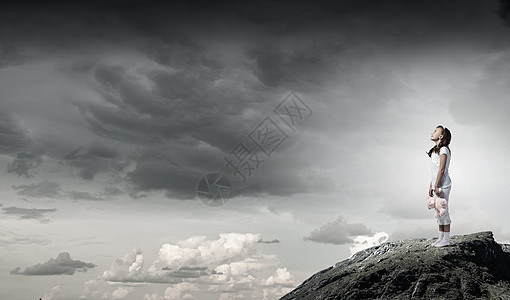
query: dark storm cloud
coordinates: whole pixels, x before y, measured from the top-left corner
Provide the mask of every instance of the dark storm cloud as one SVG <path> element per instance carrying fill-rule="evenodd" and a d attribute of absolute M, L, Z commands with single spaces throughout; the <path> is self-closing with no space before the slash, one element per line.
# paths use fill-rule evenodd
<path fill-rule="evenodd" d="M 14 153 L 23 150 L 25 150 L 30 147 L 32 142 L 28 134 L 28 130 L 22 127 L 16 119 L 9 115 L 4 112 L 0 112 L 0 152 L 7 154 Z"/>
<path fill-rule="evenodd" d="M 74 275 L 75 272 L 86 272 L 88 269 L 96 267 L 96 265 L 91 263 L 84 262 L 79 260 L 75 260 L 71 259 L 70 254 L 66 252 L 62 252 L 54 259 L 52 258 L 46 262 L 27 267 L 23 270 L 19 267 L 14 269 L 9 273 L 12 275 L 42 276 L 51 275 Z"/>
<path fill-rule="evenodd" d="M 303 46 L 296 49 L 284 50 L 276 48 L 270 49 L 259 48 L 254 44 L 247 53 L 247 57 L 254 61 L 252 72 L 263 85 L 269 88 L 284 87 L 300 91 L 315 92 L 320 91 L 322 87 L 338 77 L 341 69 L 347 70 L 348 61 L 341 58 L 345 53 L 339 46 L 344 42 L 343 38 L 332 38 L 323 48 L 319 48 L 309 45 L 311 37 L 303 36 Z M 352 68 L 351 72 L 357 68 Z"/>
<path fill-rule="evenodd" d="M 70 100 L 79 110 L 92 131 L 102 138 L 138 148 L 136 153 L 105 143 L 94 143 L 71 152 L 62 160 L 77 170 L 80 177 L 91 180 L 100 172 L 120 172 L 128 163 L 127 156 L 136 167 L 126 177 L 133 189 L 133 196 L 139 191 L 163 190 L 169 198 L 191 199 L 199 178 L 223 162 L 221 156 L 242 140 L 276 103 L 281 95 L 293 90 L 307 94 L 319 94 L 311 104 L 321 121 L 311 122 L 306 129 L 327 136 L 379 127 L 380 111 L 386 103 L 400 99 L 405 91 L 406 61 L 429 51 L 439 52 L 449 45 L 475 46 L 481 49 L 501 47 L 506 42 L 493 43 L 499 33 L 490 27 L 498 17 L 495 3 L 476 1 L 430 1 L 415 3 L 404 1 L 371 1 L 243 2 L 223 1 L 207 4 L 195 1 L 166 2 L 160 1 L 91 1 L 71 3 L 52 2 L 44 4 L 12 4 L 0 15 L 0 36 L 10 43 L 8 53 L 20 53 L 19 49 L 31 49 L 36 53 L 78 53 L 77 48 L 101 46 L 126 49 L 142 55 L 153 65 L 145 68 L 101 60 L 87 59 L 72 65 L 72 75 L 90 76 L 100 98 L 95 101 Z M 315 189 L 301 174 L 305 165 L 296 165 L 298 153 L 277 157 L 243 187 L 236 189 L 236 194 L 256 194 L 262 192 L 279 195 L 288 195 Z M 0 141 L 0 147 L 11 147 L 15 151 L 28 146 L 31 142 L 21 127 L 11 127 L 0 124 L 0 134 L 5 134 L 12 142 Z M 329 94 L 324 92 L 333 88 L 337 90 Z M 8 24 L 15 32 L 6 30 Z M 360 120 L 373 120 L 360 124 Z"/>
<path fill-rule="evenodd" d="M 138 75 L 152 86 L 148 88 L 124 67 L 116 65 L 101 65 L 94 70 L 94 77 L 100 86 L 100 91 L 105 103 L 76 103 L 87 121 L 98 134 L 112 138 L 141 143 L 157 143 L 170 140 L 178 142 L 195 144 L 201 140 L 221 149 L 225 150 L 230 146 L 229 139 L 239 137 L 239 130 L 243 128 L 243 120 L 238 117 L 245 109 L 254 107 L 261 98 L 257 99 L 255 93 L 243 94 L 235 90 L 230 90 L 228 85 L 246 85 L 242 82 L 236 83 L 235 78 L 226 78 L 229 74 L 222 73 L 222 68 L 205 57 L 205 54 L 185 46 L 177 44 L 156 48 L 155 60 L 165 64 L 176 63 L 168 66 L 174 70 L 153 70 Z M 223 84 L 216 83 L 223 80 Z M 181 56 L 187 56 L 186 60 Z"/>
<path fill-rule="evenodd" d="M 280 85 L 285 75 L 284 71 L 282 67 L 284 61 L 284 57 L 281 53 L 277 52 L 258 52 L 253 55 L 255 58 L 257 68 L 255 73 L 261 82 L 268 86 L 273 87 Z"/>
<path fill-rule="evenodd" d="M 120 164 L 119 155 L 117 151 L 109 147 L 99 143 L 93 143 L 87 147 L 81 147 L 72 151 L 66 155 L 63 159 L 64 162 L 73 167 L 78 169 L 78 175 L 84 179 L 92 180 L 97 173 L 112 170 L 118 170 L 122 168 Z"/>
<path fill-rule="evenodd" d="M 91 126 L 98 134 L 126 142 L 143 143 L 147 148 L 136 159 L 136 169 L 128 174 L 128 178 L 136 190 L 166 190 L 167 196 L 187 199 L 192 198 L 197 180 L 209 169 L 213 169 L 222 164 L 221 151 L 230 150 L 236 141 L 249 132 L 246 120 L 239 116 L 246 110 L 261 105 L 257 102 L 268 101 L 268 97 L 256 98 L 253 93 L 243 95 L 240 91 L 228 90 L 228 86 L 216 85 L 214 81 L 223 80 L 228 84 L 236 79 L 222 78 L 225 74 L 212 62 L 196 49 L 187 52 L 188 48 L 181 45 L 169 45 L 157 50 L 156 60 L 165 64 L 175 63 L 173 67 L 176 71 L 153 71 L 143 74 L 152 87 L 150 91 L 139 82 L 136 77 L 123 67 L 117 66 L 99 66 L 94 73 L 94 77 L 100 86 L 105 104 L 86 103 L 76 103 Z M 87 160 L 82 166 L 89 168 L 94 166 L 93 161 Z M 185 68 L 182 60 L 183 56 L 190 67 Z M 70 159 L 77 156 L 72 152 L 66 159 Z M 105 166 L 105 162 L 98 162 L 97 166 Z"/>
<path fill-rule="evenodd" d="M 30 2 L 22 1 L 11 3 L 0 12 L 1 27 L 0 34 L 4 39 L 20 42 L 51 43 L 46 49 L 56 51 L 66 51 L 72 45 L 102 41 L 121 41 L 134 36 L 159 39 L 164 42 L 186 42 L 194 39 L 196 35 L 220 38 L 231 36 L 240 40 L 255 37 L 263 48 L 272 43 L 273 39 L 300 33 L 310 38 L 314 35 L 318 46 L 325 42 L 324 31 L 336 32 L 338 36 L 348 36 L 348 43 L 340 48 L 348 48 L 351 43 L 381 41 L 394 46 L 418 46 L 425 45 L 433 39 L 444 42 L 448 36 L 433 36 L 437 33 L 455 34 L 459 37 L 482 35 L 485 29 L 480 13 L 490 7 L 493 18 L 497 18 L 497 1 L 430 1 L 415 3 L 402 0 L 384 1 L 350 1 L 256 1 L 252 2 L 222 1 L 207 3 L 200 1 L 78 1 L 64 3 L 60 1 Z M 260 60 L 261 66 L 270 60 Z M 502 15 L 506 16 L 505 9 L 501 9 Z"/>
<path fill-rule="evenodd" d="M 197 180 L 199 179 L 202 173 L 182 165 L 173 158 L 172 154 L 165 152 L 149 151 L 137 159 L 136 165 L 136 169 L 128 174 L 128 178 L 132 184 L 135 190 L 147 191 L 152 190 L 165 190 L 168 197 L 172 197 L 180 199 L 193 199 Z"/>
<path fill-rule="evenodd" d="M 47 1 L 43 3 L 35 1 L 13 1 L 5 6 L 0 13 L 0 35 L 4 41 L 9 41 L 16 47 L 33 50 L 32 46 L 43 46 L 47 52 L 62 53 L 82 43 L 94 43 L 101 39 L 110 39 L 120 34 L 118 23 L 110 21 L 111 13 L 106 13 L 103 8 L 112 5 L 113 1 L 79 1 L 72 3 L 67 3 L 59 1 Z M 115 33 L 111 32 L 116 29 Z"/>
<path fill-rule="evenodd" d="M 42 220 L 45 218 L 45 214 L 54 212 L 57 210 L 55 209 L 39 209 L 33 208 L 31 209 L 15 207 L 7 207 L 2 209 L 5 215 L 6 214 L 10 215 L 14 215 L 18 216 L 20 219 L 35 219 Z"/>
<path fill-rule="evenodd" d="M 8 44 L 0 43 L 0 69 L 10 65 L 16 65 L 20 64 L 24 62 L 24 58 L 23 56 L 17 48 L 12 45 Z"/>
<path fill-rule="evenodd" d="M 16 158 L 12 162 L 7 165 L 7 169 L 8 173 L 13 173 L 18 176 L 24 176 L 28 178 L 34 175 L 33 169 L 37 168 L 41 164 L 42 160 L 41 156 L 36 154 L 30 153 L 21 152 L 16 154 Z"/>
<path fill-rule="evenodd" d="M 16 194 L 23 196 L 28 196 L 37 198 L 44 197 L 52 198 L 60 196 L 61 189 L 59 184 L 55 182 L 49 181 L 43 181 L 39 183 L 35 183 L 27 185 L 13 185 L 12 187 L 17 190 Z"/>
<path fill-rule="evenodd" d="M 375 233 L 365 225 L 360 223 L 352 224 L 347 223 L 341 216 L 336 220 L 328 223 L 324 225 L 317 229 L 315 229 L 306 237 L 303 239 L 321 243 L 330 244 L 336 244 L 336 245 L 352 243 L 353 239 L 350 237 L 361 235 L 367 235 L 371 236 Z"/>
<path fill-rule="evenodd" d="M 248 135 L 264 117 L 263 113 L 269 111 L 276 106 L 281 99 L 282 95 L 269 94 L 256 90 L 246 93 L 252 86 L 261 88 L 262 84 L 252 78 L 246 79 L 235 77 L 232 70 L 219 67 L 217 62 L 211 61 L 200 47 L 194 47 L 177 44 L 157 48 L 155 60 L 175 71 L 157 70 L 134 74 L 122 66 L 97 66 L 93 72 L 94 78 L 99 85 L 99 89 L 105 103 L 75 103 L 93 130 L 100 135 L 130 143 L 143 144 L 147 148 L 135 159 L 136 169 L 128 174 L 128 178 L 136 190 L 165 190 L 168 197 L 192 199 L 197 181 L 207 172 L 216 169 L 224 163 L 221 155 L 232 150 L 233 146 Z M 282 184 L 274 184 L 274 194 L 285 195 L 304 191 L 302 179 L 297 180 L 283 168 L 271 174 L 277 174 L 272 177 L 259 177 L 270 183 L 278 179 Z M 272 187 L 252 181 L 248 186 L 235 191 L 244 194 L 260 192 L 260 186 Z M 292 74 L 293 65 L 298 64 L 294 59 L 288 65 Z M 272 165 L 284 165 L 275 161 Z M 144 83 L 140 81 L 139 77 L 144 77 Z M 83 165 L 90 167 L 90 163 Z"/>
<path fill-rule="evenodd" d="M 510 0 L 499 0 L 499 5 L 498 12 L 500 16 L 503 20 L 505 22 L 506 26 L 510 27 Z"/>

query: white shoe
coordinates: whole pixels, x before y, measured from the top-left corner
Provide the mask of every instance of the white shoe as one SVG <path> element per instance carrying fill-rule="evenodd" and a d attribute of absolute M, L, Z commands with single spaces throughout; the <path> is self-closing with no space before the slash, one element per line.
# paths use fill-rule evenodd
<path fill-rule="evenodd" d="M 450 245 L 450 240 L 447 238 L 443 238 L 441 241 L 434 245 L 434 247 L 442 247 Z"/>
<path fill-rule="evenodd" d="M 439 237 L 435 242 L 430 245 L 430 246 L 434 246 L 438 244 L 438 243 L 442 241 L 443 238 L 441 237 Z"/>
<path fill-rule="evenodd" d="M 431 244 L 431 246 L 435 246 L 437 244 L 443 239 L 445 235 L 444 232 L 440 231 L 439 233 L 439 237 L 438 238 L 435 242 Z"/>

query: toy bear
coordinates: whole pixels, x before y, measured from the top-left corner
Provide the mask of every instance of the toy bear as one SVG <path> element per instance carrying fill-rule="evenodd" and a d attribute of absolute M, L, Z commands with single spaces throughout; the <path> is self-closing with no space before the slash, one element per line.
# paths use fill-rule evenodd
<path fill-rule="evenodd" d="M 435 209 L 435 218 L 441 217 L 446 215 L 447 203 L 447 202 L 444 198 L 436 197 L 431 197 L 429 196 L 427 200 L 427 206 L 429 210 L 431 209 Z"/>

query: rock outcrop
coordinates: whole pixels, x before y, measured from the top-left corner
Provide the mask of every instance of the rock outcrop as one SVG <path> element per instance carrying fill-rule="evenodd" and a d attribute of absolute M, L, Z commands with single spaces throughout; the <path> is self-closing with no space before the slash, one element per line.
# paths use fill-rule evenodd
<path fill-rule="evenodd" d="M 297 299 L 301 300 L 312 299 L 322 300 L 331 299 L 510 299 L 510 245 L 496 243 L 491 232 L 481 232 L 472 234 L 452 237 L 450 246 L 440 248 L 430 247 L 434 239 L 416 239 L 385 243 L 359 252 L 349 258 L 313 275 L 294 290 L 279 300 Z"/>

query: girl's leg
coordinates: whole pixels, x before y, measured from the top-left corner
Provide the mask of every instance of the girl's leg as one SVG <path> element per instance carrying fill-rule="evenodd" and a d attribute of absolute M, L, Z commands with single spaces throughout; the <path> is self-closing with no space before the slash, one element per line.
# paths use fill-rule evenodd
<path fill-rule="evenodd" d="M 435 247 L 439 247 L 448 246 L 450 243 L 450 226 L 451 220 L 449 214 L 449 209 L 447 209 L 447 212 L 444 218 L 438 219 L 438 223 L 442 223 L 444 225 L 439 225 L 440 234 L 443 233 L 443 237 L 442 240 L 434 244 Z M 444 188 L 443 191 L 443 195 L 441 195 L 448 203 L 449 201 L 450 188 Z M 446 224 L 443 223 L 448 223 Z"/>
<path fill-rule="evenodd" d="M 442 225 L 444 229 L 444 235 L 442 240 L 434 245 L 435 247 L 439 247 L 448 246 L 450 243 L 450 224 L 446 224 L 448 225 Z"/>
<path fill-rule="evenodd" d="M 444 236 L 445 229 L 445 225 L 441 225 L 437 226 L 439 227 L 439 236 L 437 240 L 435 242 L 430 245 L 433 246 L 434 246 L 441 242 Z"/>

